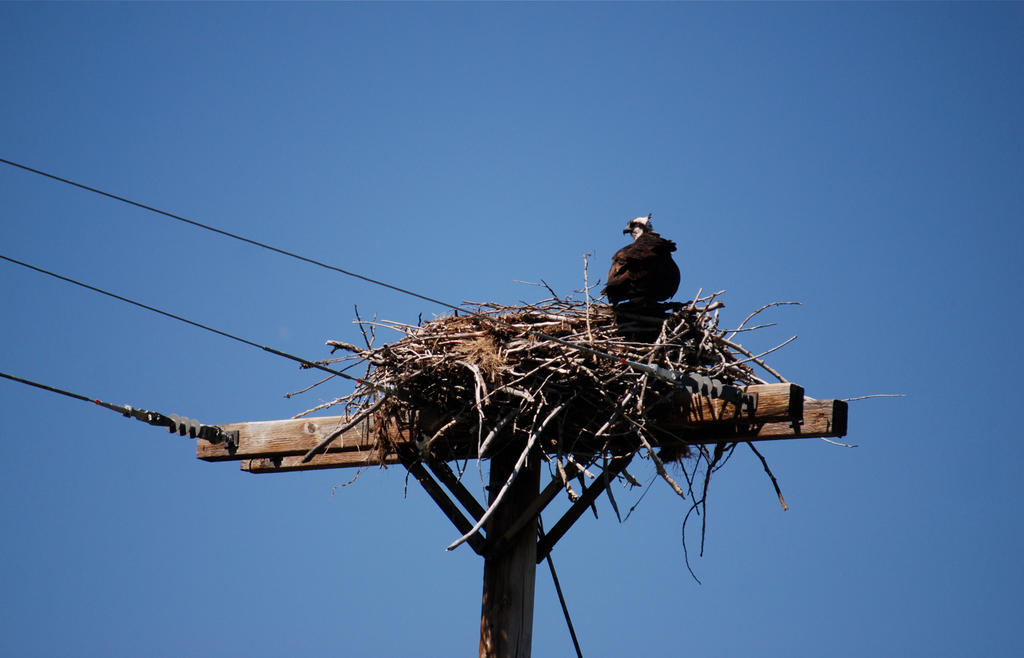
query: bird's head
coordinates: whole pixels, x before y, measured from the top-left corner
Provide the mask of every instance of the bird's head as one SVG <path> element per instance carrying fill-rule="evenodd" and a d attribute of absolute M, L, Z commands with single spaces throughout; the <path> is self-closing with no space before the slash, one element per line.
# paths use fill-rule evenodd
<path fill-rule="evenodd" d="M 645 217 L 638 217 L 630 220 L 623 232 L 625 234 L 631 234 L 634 240 L 636 240 L 645 233 L 653 230 L 653 227 L 650 220 L 651 220 L 652 214 Z"/>

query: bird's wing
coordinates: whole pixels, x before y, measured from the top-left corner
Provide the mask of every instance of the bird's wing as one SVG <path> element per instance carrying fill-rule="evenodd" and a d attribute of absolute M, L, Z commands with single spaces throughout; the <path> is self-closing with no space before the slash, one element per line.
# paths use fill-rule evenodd
<path fill-rule="evenodd" d="M 621 293 L 617 296 L 630 295 L 639 278 L 642 278 L 646 269 L 646 263 L 656 255 L 648 246 L 635 242 L 618 250 L 613 256 L 611 265 L 606 282 L 605 291 L 619 289 Z"/>
<path fill-rule="evenodd" d="M 650 256 L 665 256 L 677 250 L 675 242 L 661 237 L 658 233 L 652 231 L 641 236 L 633 245 L 639 247 Z"/>
<path fill-rule="evenodd" d="M 616 252 L 613 256 L 611 264 L 606 281 L 607 286 L 612 286 L 620 284 L 628 277 L 630 268 L 631 259 L 628 246 Z"/>

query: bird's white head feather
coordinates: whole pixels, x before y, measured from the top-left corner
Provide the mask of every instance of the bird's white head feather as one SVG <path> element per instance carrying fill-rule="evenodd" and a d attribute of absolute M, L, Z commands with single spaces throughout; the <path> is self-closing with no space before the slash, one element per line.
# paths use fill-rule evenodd
<path fill-rule="evenodd" d="M 650 220 L 651 220 L 652 214 L 645 217 L 637 217 L 629 221 L 629 222 L 623 232 L 631 234 L 634 240 L 636 240 L 645 233 L 653 230 L 653 226 Z"/>

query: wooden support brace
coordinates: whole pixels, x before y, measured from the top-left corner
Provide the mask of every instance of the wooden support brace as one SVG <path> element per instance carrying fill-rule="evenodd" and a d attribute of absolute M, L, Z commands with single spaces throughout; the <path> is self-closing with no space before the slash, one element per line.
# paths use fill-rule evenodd
<path fill-rule="evenodd" d="M 424 462 L 430 470 L 455 497 L 464 508 L 468 512 L 473 516 L 476 522 L 486 513 L 484 508 L 455 475 L 450 466 L 444 462 L 440 462 L 427 458 Z"/>
<path fill-rule="evenodd" d="M 466 534 L 474 526 L 465 517 L 426 470 L 416 455 L 404 450 L 401 456 L 403 463 L 409 471 L 417 480 L 442 511 L 452 522 L 461 533 Z M 483 555 L 485 540 L 478 533 L 468 537 L 467 542 L 477 554 Z"/>
<path fill-rule="evenodd" d="M 546 557 L 557 542 L 571 527 L 616 477 L 628 466 L 635 453 L 622 456 L 614 457 L 599 478 L 587 488 L 580 497 L 564 514 L 538 544 L 536 558 L 538 563 Z"/>
<path fill-rule="evenodd" d="M 555 476 L 544 489 L 521 513 L 516 519 L 500 537 L 489 538 L 484 553 L 489 556 L 499 555 L 507 548 L 512 537 L 516 535 L 522 528 L 539 516 L 546 507 L 564 488 L 564 484 L 559 476 Z M 570 463 L 565 468 L 566 477 L 571 478 L 575 476 L 578 470 L 576 464 Z"/>

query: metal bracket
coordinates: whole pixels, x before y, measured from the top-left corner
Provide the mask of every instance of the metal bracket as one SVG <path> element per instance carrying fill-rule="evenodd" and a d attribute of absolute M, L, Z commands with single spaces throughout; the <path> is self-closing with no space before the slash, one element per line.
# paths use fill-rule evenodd
<path fill-rule="evenodd" d="M 205 425 L 194 419 L 173 414 L 166 416 L 157 412 L 134 408 L 126 404 L 121 410 L 124 416 L 137 419 L 151 425 L 166 427 L 170 433 L 175 433 L 192 438 L 201 438 L 212 443 L 226 442 L 230 454 L 234 454 L 239 445 L 239 430 L 224 431 L 218 426 Z"/>
<path fill-rule="evenodd" d="M 202 424 L 197 420 L 172 414 L 166 417 L 169 432 L 176 432 L 180 435 L 192 438 L 201 438 L 212 443 L 218 443 L 225 442 L 231 455 L 237 450 L 239 443 L 239 434 L 238 430 L 226 431 L 217 426 L 213 426 Z"/>
<path fill-rule="evenodd" d="M 213 428 L 217 430 L 219 435 L 223 438 L 227 445 L 229 453 L 233 455 L 237 450 L 239 446 L 239 431 L 237 430 L 225 431 L 218 427 L 214 426 Z M 209 426 L 204 426 L 205 428 Z"/>
<path fill-rule="evenodd" d="M 680 387 L 693 394 L 716 399 L 721 399 L 738 405 L 743 413 L 752 415 L 756 412 L 757 404 L 757 396 L 745 393 L 743 388 L 727 384 L 718 379 L 691 372 L 679 372 L 658 368 Z"/>

